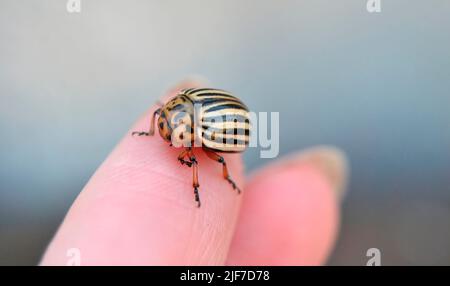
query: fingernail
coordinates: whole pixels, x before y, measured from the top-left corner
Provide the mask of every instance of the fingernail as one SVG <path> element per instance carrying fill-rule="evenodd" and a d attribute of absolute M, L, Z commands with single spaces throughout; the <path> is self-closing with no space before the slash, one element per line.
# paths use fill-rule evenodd
<path fill-rule="evenodd" d="M 347 182 L 349 174 L 349 166 L 347 158 L 344 152 L 337 148 L 332 146 L 317 146 L 303 151 L 298 155 L 297 159 L 308 163 L 314 166 L 324 174 L 330 183 L 337 196 L 341 201 L 344 199 L 347 189 Z"/>

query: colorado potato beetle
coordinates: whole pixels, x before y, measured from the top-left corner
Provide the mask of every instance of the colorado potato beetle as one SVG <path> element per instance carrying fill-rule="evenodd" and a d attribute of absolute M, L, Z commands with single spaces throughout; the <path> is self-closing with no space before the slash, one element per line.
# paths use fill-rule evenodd
<path fill-rule="evenodd" d="M 237 192 L 241 192 L 230 176 L 225 159 L 217 153 L 234 153 L 243 152 L 249 144 L 250 128 L 250 120 L 248 107 L 240 99 L 223 90 L 210 88 L 191 88 L 181 90 L 178 94 L 154 112 L 151 121 L 149 132 L 133 132 L 132 135 L 147 136 L 154 135 L 155 118 L 158 114 L 157 125 L 161 136 L 165 141 L 170 142 L 170 146 L 182 147 L 183 151 L 179 154 L 178 159 L 181 164 L 193 168 L 193 184 L 195 200 L 200 208 L 198 172 L 198 164 L 192 147 L 201 147 L 208 157 L 222 164 L 223 176 Z"/>

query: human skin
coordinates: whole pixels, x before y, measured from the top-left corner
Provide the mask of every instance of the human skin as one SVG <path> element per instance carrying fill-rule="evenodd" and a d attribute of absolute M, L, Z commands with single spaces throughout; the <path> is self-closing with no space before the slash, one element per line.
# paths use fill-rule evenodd
<path fill-rule="evenodd" d="M 176 160 L 181 149 L 171 147 L 157 134 L 153 137 L 131 136 L 131 131 L 148 130 L 151 116 L 157 106 L 153 106 L 134 125 L 94 174 L 76 199 L 42 258 L 41 265 L 65 265 L 69 262 L 68 251 L 75 248 L 79 250 L 80 265 L 320 265 L 326 262 L 335 241 L 339 227 L 340 203 L 347 175 L 347 165 L 343 153 L 333 147 L 317 147 L 278 159 L 248 176 L 244 176 L 244 168 L 240 154 L 223 154 L 233 179 L 244 190 L 240 196 L 223 178 L 221 165 L 211 160 L 198 147 L 194 151 L 199 163 L 199 172 L 201 207 L 196 207 L 192 185 L 192 169 L 182 165 Z M 162 101 L 175 95 L 179 89 L 203 85 L 199 81 L 187 80 L 168 91 Z"/>

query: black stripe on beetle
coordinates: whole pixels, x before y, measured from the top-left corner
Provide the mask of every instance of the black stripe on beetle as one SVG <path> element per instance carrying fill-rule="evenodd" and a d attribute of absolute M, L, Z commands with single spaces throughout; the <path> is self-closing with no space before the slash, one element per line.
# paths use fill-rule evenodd
<path fill-rule="evenodd" d="M 210 88 L 190 88 L 181 91 L 153 113 L 149 132 L 133 132 L 132 135 L 147 136 L 152 136 L 154 132 L 155 120 L 158 114 L 157 124 L 160 135 L 166 141 L 170 142 L 170 146 L 184 146 L 183 150 L 178 157 L 180 163 L 193 168 L 193 184 L 195 199 L 199 208 L 200 204 L 198 174 L 198 164 L 192 147 L 195 142 L 201 142 L 201 147 L 208 157 L 223 165 L 223 176 L 239 194 L 240 190 L 230 176 L 224 158 L 216 153 L 234 153 L 243 152 L 249 144 L 250 134 L 250 120 L 247 107 L 242 101 L 230 93 L 223 90 Z M 199 126 L 195 126 L 194 117 L 195 104 L 201 104 L 200 115 L 201 121 Z M 200 128 L 200 132 L 195 132 L 196 128 Z"/>

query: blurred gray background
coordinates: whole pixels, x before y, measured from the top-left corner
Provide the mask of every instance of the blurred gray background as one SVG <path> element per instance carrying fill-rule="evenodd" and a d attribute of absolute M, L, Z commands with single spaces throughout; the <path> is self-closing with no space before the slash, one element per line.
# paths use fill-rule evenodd
<path fill-rule="evenodd" d="M 450 56 L 450 0 L 382 0 L 382 13 L 369 14 L 366 9 L 366 0 L 238 1 L 141 1 L 82 0 L 81 14 L 71 14 L 66 11 L 66 0 L 0 0 L 0 264 L 36 264 L 67 210 L 90 176 L 133 122 L 164 90 L 187 75 L 202 74 L 215 86 L 234 91 L 255 111 L 280 111 L 280 155 L 317 144 L 334 144 L 347 152 L 352 166 L 352 173 L 348 195 L 343 206 L 342 228 L 335 250 L 328 263 L 332 265 L 365 265 L 367 248 L 380 248 L 382 264 L 450 264 Z M 259 158 L 259 151 L 251 148 L 244 156 L 249 172 L 270 160 Z"/>

